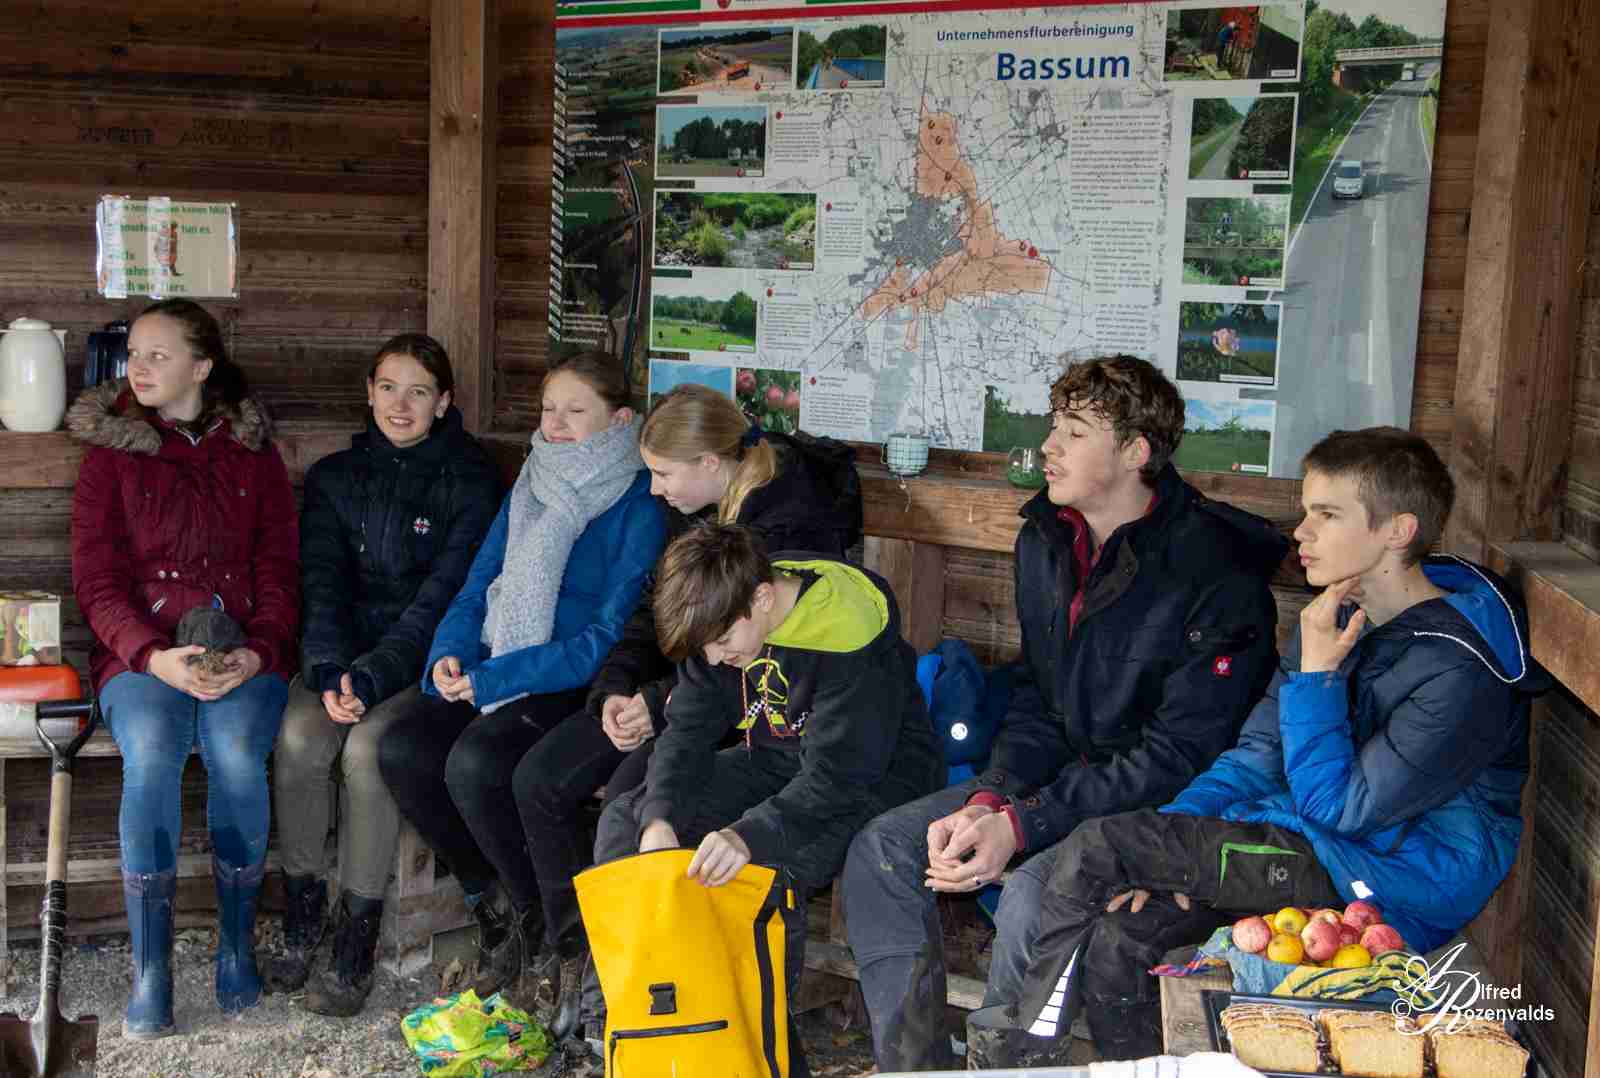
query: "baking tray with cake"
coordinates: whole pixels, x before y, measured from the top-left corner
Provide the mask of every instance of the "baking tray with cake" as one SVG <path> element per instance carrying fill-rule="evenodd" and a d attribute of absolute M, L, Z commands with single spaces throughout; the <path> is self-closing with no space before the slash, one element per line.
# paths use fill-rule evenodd
<path fill-rule="evenodd" d="M 1342 1075 L 1352 1078 L 1538 1078 L 1537 1062 L 1530 1048 L 1498 1022 L 1474 1019 L 1448 1033 L 1438 1027 L 1423 1032 L 1412 1022 L 1412 1032 L 1403 1031 L 1389 1004 L 1240 994 L 1219 990 L 1203 990 L 1202 997 L 1214 1049 L 1231 1052 L 1244 1063 L 1272 1078 Z"/>

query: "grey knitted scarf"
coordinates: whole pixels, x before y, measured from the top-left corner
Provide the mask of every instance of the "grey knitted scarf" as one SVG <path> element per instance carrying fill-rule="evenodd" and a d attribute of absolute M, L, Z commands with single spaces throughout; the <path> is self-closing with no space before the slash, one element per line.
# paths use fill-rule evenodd
<path fill-rule="evenodd" d="M 639 418 L 629 424 L 612 427 L 577 443 L 549 443 L 539 431 L 532 436 L 531 451 L 510 494 L 508 529 L 502 572 L 488 588 L 481 639 L 495 657 L 551 640 L 557 600 L 568 559 L 577 539 L 590 522 L 615 504 L 631 486 L 643 464 L 638 448 Z M 486 714 L 529 693 L 524 692 L 479 708 Z"/>

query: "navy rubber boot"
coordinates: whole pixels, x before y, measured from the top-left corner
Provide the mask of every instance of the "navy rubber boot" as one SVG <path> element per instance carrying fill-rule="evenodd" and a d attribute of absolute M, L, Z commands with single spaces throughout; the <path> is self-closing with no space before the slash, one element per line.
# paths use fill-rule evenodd
<path fill-rule="evenodd" d="M 257 1004 L 262 994 L 262 983 L 256 962 L 254 932 L 257 903 L 264 873 L 265 861 L 242 867 L 234 867 L 214 857 L 213 867 L 218 899 L 218 941 L 215 988 L 218 1005 L 225 1014 L 235 1014 Z"/>
<path fill-rule="evenodd" d="M 129 1039 L 146 1040 L 169 1036 L 175 1032 L 172 958 L 176 869 L 163 872 L 143 874 L 123 873 L 123 887 L 129 927 L 133 966 L 133 982 L 124 1022 L 124 1036 Z"/>

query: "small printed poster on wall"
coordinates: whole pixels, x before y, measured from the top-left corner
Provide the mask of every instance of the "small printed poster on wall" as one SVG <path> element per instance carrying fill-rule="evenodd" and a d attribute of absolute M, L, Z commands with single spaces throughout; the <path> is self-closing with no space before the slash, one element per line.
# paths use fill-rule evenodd
<path fill-rule="evenodd" d="M 145 198 L 104 195 L 97 207 L 97 291 L 108 299 L 142 295 L 154 297 L 237 297 L 237 203 L 183 202 L 160 196 Z"/>

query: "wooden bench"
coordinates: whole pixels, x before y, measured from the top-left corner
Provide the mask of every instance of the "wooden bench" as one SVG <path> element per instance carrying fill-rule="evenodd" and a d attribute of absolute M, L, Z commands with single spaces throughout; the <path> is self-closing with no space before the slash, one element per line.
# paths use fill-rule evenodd
<path fill-rule="evenodd" d="M 387 890 L 379 943 L 379 960 L 387 970 L 407 975 L 432 963 L 432 935 L 471 924 L 471 915 L 462 900 L 460 887 L 454 877 L 435 879 L 436 867 L 432 851 L 409 824 L 403 824 L 393 873 Z M 0 978 L 9 971 L 10 916 L 7 889 L 14 886 L 42 886 L 45 873 L 43 853 L 26 861 L 10 862 L 7 846 L 6 760 L 47 758 L 46 750 L 30 735 L 0 736 L 0 882 Z M 118 845 L 80 841 L 69 846 L 68 884 L 112 883 L 122 878 Z M 212 877 L 210 852 L 180 847 L 177 863 L 179 881 Z M 102 728 L 80 750 L 79 759 L 118 757 L 121 753 L 108 731 Z M 330 889 L 337 889 L 338 871 L 335 843 L 330 840 Z M 281 868 L 277 852 L 269 847 L 267 865 L 269 874 Z M 95 920 L 95 928 L 114 928 Z M 69 921 L 72 914 L 69 890 Z"/>

